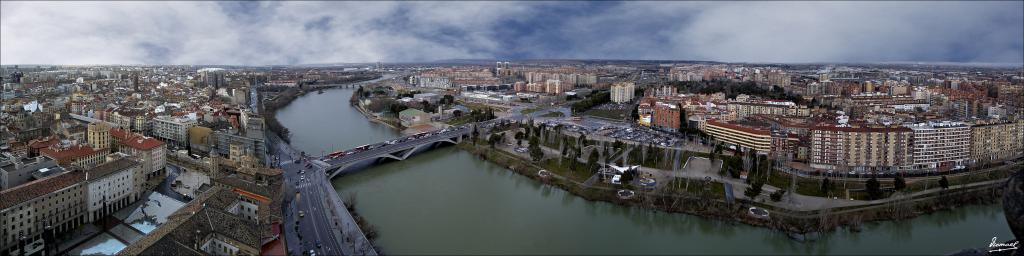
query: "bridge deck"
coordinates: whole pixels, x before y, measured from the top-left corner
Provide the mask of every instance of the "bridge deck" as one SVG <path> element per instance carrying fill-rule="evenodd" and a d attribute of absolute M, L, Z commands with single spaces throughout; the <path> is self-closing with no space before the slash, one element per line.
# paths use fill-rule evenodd
<path fill-rule="evenodd" d="M 327 170 L 331 171 L 345 167 L 352 164 L 371 159 L 382 158 L 392 158 L 398 160 L 403 160 L 404 156 L 395 156 L 396 153 L 407 153 L 408 150 L 415 150 L 421 146 L 442 141 L 450 141 L 454 138 L 464 136 L 470 133 L 472 129 L 466 126 L 458 127 L 453 130 L 445 131 L 420 138 L 415 138 L 416 135 L 404 137 L 389 141 L 368 145 L 364 150 L 352 149 L 341 152 L 356 152 L 334 158 L 326 157 L 321 160 L 328 165 Z"/>

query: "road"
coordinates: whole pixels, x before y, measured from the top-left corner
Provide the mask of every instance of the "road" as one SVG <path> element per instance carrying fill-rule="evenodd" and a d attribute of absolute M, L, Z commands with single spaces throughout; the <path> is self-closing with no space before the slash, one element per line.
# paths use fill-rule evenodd
<path fill-rule="evenodd" d="M 307 166 L 314 166 L 303 160 L 295 164 L 295 159 L 300 159 L 299 154 L 272 134 L 269 138 L 275 148 L 275 156 L 281 160 L 279 166 L 284 172 L 285 182 L 291 189 L 287 190 L 285 206 L 283 209 L 285 217 L 285 232 L 287 244 L 291 255 L 298 255 L 312 250 L 321 255 L 333 255 L 344 254 L 340 231 L 335 230 L 331 225 L 335 222 L 330 215 L 331 211 L 325 200 L 329 198 L 325 193 L 334 193 L 333 188 L 325 188 L 329 183 L 323 173 Z M 321 246 L 317 246 L 318 241 Z M 298 216 L 302 213 L 303 217 Z"/>

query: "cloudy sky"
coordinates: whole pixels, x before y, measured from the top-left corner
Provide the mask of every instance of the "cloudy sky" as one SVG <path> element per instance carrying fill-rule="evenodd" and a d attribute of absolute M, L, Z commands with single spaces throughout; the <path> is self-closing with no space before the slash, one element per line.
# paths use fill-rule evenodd
<path fill-rule="evenodd" d="M 240 64 L 244 65 L 364 62 L 403 62 L 451 59 L 545 59 L 550 58 L 704 60 L 735 62 L 859 62 L 898 61 L 1024 63 L 1024 1 L 985 2 L 775 2 L 345 2 L 45 2 L 4 2 L 0 3 L 0 64 Z"/>

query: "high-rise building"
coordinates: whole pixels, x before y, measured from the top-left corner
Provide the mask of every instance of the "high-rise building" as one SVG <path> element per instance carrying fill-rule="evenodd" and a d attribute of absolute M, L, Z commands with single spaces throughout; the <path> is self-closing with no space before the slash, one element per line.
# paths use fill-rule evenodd
<path fill-rule="evenodd" d="M 947 170 L 966 165 L 969 159 L 971 146 L 971 127 L 961 122 L 941 121 L 943 122 L 930 122 L 907 125 L 913 132 L 912 168 L 920 170 Z"/>
<path fill-rule="evenodd" d="M 551 94 L 559 95 L 565 92 L 565 87 L 560 80 L 547 80 L 545 83 L 545 92 Z"/>
<path fill-rule="evenodd" d="M 105 122 L 95 122 L 87 124 L 87 137 L 88 141 L 94 148 L 104 150 L 102 149 L 109 150 L 111 147 L 110 131 L 111 127 L 105 124 Z"/>
<path fill-rule="evenodd" d="M 976 163 L 989 163 L 1021 156 L 1024 152 L 1024 120 L 1019 120 L 1015 122 L 1006 122 L 987 124 L 978 124 L 971 127 L 971 158 Z"/>
<path fill-rule="evenodd" d="M 611 92 L 610 93 L 611 101 L 617 103 L 623 103 L 631 101 L 634 97 L 635 84 L 632 82 L 620 82 L 613 85 L 610 87 Z"/>
<path fill-rule="evenodd" d="M 877 128 L 830 126 L 817 126 L 810 130 L 811 145 L 810 150 L 810 163 L 813 168 L 830 170 L 877 171 L 892 171 L 905 170 L 910 163 L 912 130 L 905 127 L 883 127 Z"/>

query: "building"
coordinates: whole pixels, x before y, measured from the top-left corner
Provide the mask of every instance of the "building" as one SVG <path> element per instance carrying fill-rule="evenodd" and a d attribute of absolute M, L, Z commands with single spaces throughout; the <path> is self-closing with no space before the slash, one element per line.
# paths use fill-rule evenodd
<path fill-rule="evenodd" d="M 203 153 L 209 153 L 215 146 L 216 139 L 213 135 L 213 130 L 209 128 L 201 126 L 197 126 L 189 128 L 188 132 L 189 142 L 189 148 L 192 152 Z"/>
<path fill-rule="evenodd" d="M 243 111 L 240 116 L 241 126 L 244 130 L 244 133 L 247 137 L 260 140 L 265 140 L 265 131 L 266 127 L 264 119 L 258 115 L 252 112 L 248 111 Z"/>
<path fill-rule="evenodd" d="M 680 121 L 681 110 L 678 105 L 660 102 L 655 102 L 653 115 L 651 115 L 651 120 L 650 124 L 653 126 L 660 127 L 665 129 L 678 130 L 680 127 Z"/>
<path fill-rule="evenodd" d="M 414 81 L 417 87 L 423 87 L 444 89 L 453 88 L 453 84 L 451 80 L 447 77 L 439 76 L 417 76 Z"/>
<path fill-rule="evenodd" d="M 564 93 L 566 90 L 566 86 L 563 86 L 562 81 L 560 80 L 547 80 L 545 83 L 545 89 L 544 91 L 549 94 L 559 95 Z"/>
<path fill-rule="evenodd" d="M 111 127 L 107 125 L 103 122 L 94 122 L 87 125 L 87 134 L 88 141 L 90 145 L 97 149 L 105 149 L 109 151 L 111 148 L 111 142 L 110 133 Z"/>
<path fill-rule="evenodd" d="M 943 122 L 931 122 L 912 124 L 906 126 L 913 130 L 913 144 L 912 159 L 913 169 L 922 170 L 936 170 L 943 171 L 958 167 L 962 167 L 967 164 L 970 158 L 971 140 L 971 127 L 961 122 L 941 121 Z"/>
<path fill-rule="evenodd" d="M 976 163 L 989 163 L 1019 157 L 1024 153 L 1024 120 L 1019 120 L 1015 122 L 1007 122 L 987 124 L 978 124 L 971 127 L 971 159 Z"/>
<path fill-rule="evenodd" d="M 44 242 L 44 232 L 47 226 L 51 227 L 54 233 L 62 233 L 70 231 L 76 227 L 87 222 L 84 217 L 85 213 L 85 189 L 84 182 L 86 173 L 78 171 L 70 171 L 51 176 L 5 190 L 0 192 L 0 224 L 0 254 L 7 255 L 21 255 L 18 247 L 23 244 L 28 246 L 28 252 L 33 253 L 41 250 Z"/>
<path fill-rule="evenodd" d="M 791 78 L 786 72 L 775 70 L 776 71 L 771 71 L 767 73 L 767 81 L 769 85 L 774 86 L 784 87 L 789 86 L 791 82 Z"/>
<path fill-rule="evenodd" d="M 631 101 L 634 98 L 635 84 L 631 82 L 623 82 L 614 84 L 610 88 L 610 93 L 611 101 L 617 103 L 623 103 Z"/>
<path fill-rule="evenodd" d="M 678 93 L 677 89 L 675 86 L 667 85 L 663 85 L 665 86 L 656 87 L 652 89 L 647 91 L 646 96 L 659 97 L 669 97 L 676 96 Z"/>
<path fill-rule="evenodd" d="M 166 158 L 166 144 L 154 138 L 137 135 L 121 141 L 118 148 L 118 152 L 124 153 L 137 159 L 142 165 L 142 173 L 145 177 L 145 181 L 155 178 L 161 178 L 165 176 Z"/>
<path fill-rule="evenodd" d="M 87 212 L 85 218 L 87 222 L 92 222 L 111 214 L 132 203 L 140 198 L 143 190 L 144 177 L 142 173 L 142 165 L 138 162 L 124 157 L 120 157 L 85 171 L 86 193 L 86 206 Z"/>
<path fill-rule="evenodd" d="M 30 182 L 33 178 L 35 172 L 47 172 L 53 170 L 61 170 L 54 160 L 47 157 L 41 156 L 30 158 L 22 158 L 16 155 L 5 152 L 0 155 L 0 190 L 4 190 L 13 187 Z"/>
<path fill-rule="evenodd" d="M 871 171 L 897 171 L 906 170 L 911 162 L 911 140 L 913 133 L 911 129 L 904 127 L 893 127 L 869 128 L 842 126 L 817 126 L 810 129 L 810 153 L 809 160 L 811 167 L 818 169 L 847 171 L 848 170 L 864 172 Z"/>
<path fill-rule="evenodd" d="M 737 101 L 729 102 L 727 106 L 728 110 L 736 112 L 739 118 L 745 118 L 751 115 L 768 115 L 791 116 L 810 116 L 810 110 L 805 106 L 799 106 L 790 101 L 772 101 L 774 100 L 758 101 L 748 100 L 746 101 Z"/>
<path fill-rule="evenodd" d="M 66 167 L 90 168 L 103 162 L 109 150 L 101 150 L 85 145 L 70 145 L 60 144 L 58 145 L 54 145 L 39 150 L 40 154 L 52 159 L 59 165 Z"/>
<path fill-rule="evenodd" d="M 239 147 L 240 150 L 258 156 L 261 160 L 266 151 L 266 144 L 265 140 L 240 135 L 237 130 L 231 129 L 227 130 L 215 131 L 212 136 L 215 140 L 215 149 L 213 152 L 223 155 L 228 155 L 232 144 Z"/>
<path fill-rule="evenodd" d="M 285 255 L 281 231 L 283 219 L 281 204 L 284 197 L 282 170 L 250 166 L 243 161 L 237 168 L 227 168 L 224 175 L 212 179 L 213 185 L 210 189 L 202 193 L 167 219 L 167 222 L 157 228 L 145 237 L 123 249 L 118 255 Z"/>
<path fill-rule="evenodd" d="M 194 119 L 183 117 L 160 116 L 152 119 L 152 135 L 174 145 L 183 146 L 187 145 L 188 141 L 188 129 L 197 125 L 197 121 Z"/>
<path fill-rule="evenodd" d="M 769 129 L 761 127 L 754 127 L 727 122 L 723 122 L 714 120 L 708 120 L 705 124 L 705 132 L 716 140 L 735 146 L 738 151 L 749 149 L 755 150 L 759 154 L 767 154 L 771 152 L 772 144 L 772 135 Z"/>

